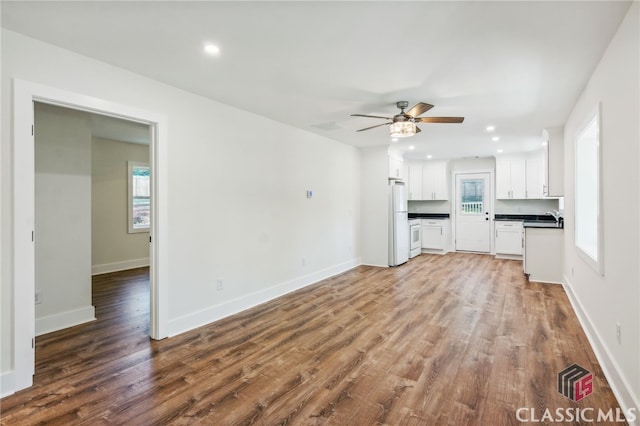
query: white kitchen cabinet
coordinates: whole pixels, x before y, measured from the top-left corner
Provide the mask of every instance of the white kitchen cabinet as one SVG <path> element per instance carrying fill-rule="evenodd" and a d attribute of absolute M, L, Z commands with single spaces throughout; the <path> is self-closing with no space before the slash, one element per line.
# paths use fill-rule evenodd
<path fill-rule="evenodd" d="M 408 170 L 408 200 L 422 200 L 422 176 L 423 168 L 422 163 L 409 163 Z"/>
<path fill-rule="evenodd" d="M 524 243 L 523 240 L 523 221 L 495 221 L 495 252 L 497 257 L 517 257 L 522 256 Z"/>
<path fill-rule="evenodd" d="M 513 156 L 511 157 L 501 157 L 496 159 L 496 199 L 526 199 L 526 159 L 522 156 Z"/>
<path fill-rule="evenodd" d="M 544 134 L 547 138 L 547 144 L 545 148 L 545 183 L 547 186 L 547 195 L 551 197 L 564 197 L 564 129 L 560 127 L 545 130 Z"/>
<path fill-rule="evenodd" d="M 542 199 L 547 197 L 547 189 L 545 181 L 545 151 L 541 149 L 528 153 L 526 159 L 526 199 Z"/>
<path fill-rule="evenodd" d="M 422 171 L 422 200 L 448 200 L 448 178 L 447 161 L 430 161 L 425 163 L 424 163 Z"/>
<path fill-rule="evenodd" d="M 530 281 L 549 283 L 562 283 L 563 257 L 564 236 L 562 228 L 537 228 L 527 227 L 525 230 L 524 273 L 528 275 Z"/>
<path fill-rule="evenodd" d="M 403 179 L 403 161 L 401 158 L 393 157 L 389 157 L 389 178 L 396 179 Z"/>
<path fill-rule="evenodd" d="M 422 219 L 421 227 L 422 234 L 421 237 L 422 250 L 446 253 L 449 248 L 449 233 L 450 223 L 449 219 Z"/>

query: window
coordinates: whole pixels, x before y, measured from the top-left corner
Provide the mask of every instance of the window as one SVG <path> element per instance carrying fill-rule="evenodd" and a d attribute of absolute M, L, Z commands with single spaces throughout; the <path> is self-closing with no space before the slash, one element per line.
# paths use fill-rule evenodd
<path fill-rule="evenodd" d="M 129 161 L 128 164 L 128 233 L 149 232 L 150 224 L 150 169 L 148 164 L 144 163 Z"/>
<path fill-rule="evenodd" d="M 460 181 L 461 203 L 461 207 L 460 212 L 464 214 L 482 214 L 484 210 L 483 204 L 484 200 L 484 179 L 463 179 Z"/>
<path fill-rule="evenodd" d="M 575 141 L 575 245 L 581 258 L 599 273 L 603 275 L 603 256 L 601 186 L 601 171 L 600 164 L 601 150 L 600 127 L 600 112 L 598 107 L 596 111 L 592 113 L 586 123 L 579 132 Z"/>

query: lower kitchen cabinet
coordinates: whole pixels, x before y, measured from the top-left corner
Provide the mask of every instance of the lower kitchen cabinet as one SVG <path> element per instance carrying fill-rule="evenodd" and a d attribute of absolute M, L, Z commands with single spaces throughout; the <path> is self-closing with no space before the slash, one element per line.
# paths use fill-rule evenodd
<path fill-rule="evenodd" d="M 562 277 L 563 263 L 562 265 L 564 241 L 563 229 L 555 228 L 537 228 L 525 227 L 525 241 L 524 260 L 523 265 L 525 274 L 529 275 L 529 280 L 538 282 L 549 283 L 562 283 Z"/>
<path fill-rule="evenodd" d="M 521 258 L 522 257 L 524 244 L 523 239 L 523 221 L 495 221 L 495 252 L 497 257 Z"/>
<path fill-rule="evenodd" d="M 422 235 L 421 236 L 422 250 L 428 252 L 439 252 L 446 253 L 449 249 L 449 235 L 450 223 L 449 219 L 422 219 L 421 226 Z"/>

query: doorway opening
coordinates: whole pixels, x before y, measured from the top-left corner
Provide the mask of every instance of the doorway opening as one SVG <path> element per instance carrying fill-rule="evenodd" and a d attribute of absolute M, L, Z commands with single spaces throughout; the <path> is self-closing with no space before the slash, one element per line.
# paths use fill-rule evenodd
<path fill-rule="evenodd" d="M 480 253 L 492 253 L 493 203 L 493 185 L 492 172 L 468 172 L 455 174 L 455 250 Z"/>
<path fill-rule="evenodd" d="M 149 266 L 150 193 L 149 153 L 150 129 L 147 125 L 43 103 L 34 102 L 35 182 L 35 330 L 37 336 L 95 320 L 95 309 L 93 304 L 92 275 Z M 140 194 L 132 193 L 127 165 L 134 161 L 145 166 L 143 176 L 136 176 L 134 189 Z M 128 217 L 135 218 L 134 233 L 128 225 Z M 128 203 L 128 199 L 136 200 L 135 206 Z M 148 300 L 144 311 L 149 312 Z"/>
<path fill-rule="evenodd" d="M 35 164 L 34 121 L 34 103 L 38 102 L 127 120 L 147 125 L 150 130 L 149 159 L 152 198 L 150 206 L 151 222 L 149 242 L 150 286 L 150 319 L 149 336 L 154 339 L 161 339 L 168 336 L 168 326 L 167 311 L 168 299 L 166 282 L 168 257 L 165 246 L 161 244 L 168 234 L 167 225 L 162 220 L 167 217 L 167 206 L 164 201 L 167 197 L 166 173 L 167 163 L 167 120 L 164 115 L 93 97 L 16 79 L 14 83 L 13 100 L 13 154 L 14 176 L 13 182 L 14 204 L 13 220 L 14 234 L 13 246 L 14 262 L 13 268 L 14 274 L 13 285 L 14 295 L 13 324 L 14 328 L 13 379 L 15 391 L 32 386 L 35 367 L 35 306 L 34 301 L 35 285 Z"/>

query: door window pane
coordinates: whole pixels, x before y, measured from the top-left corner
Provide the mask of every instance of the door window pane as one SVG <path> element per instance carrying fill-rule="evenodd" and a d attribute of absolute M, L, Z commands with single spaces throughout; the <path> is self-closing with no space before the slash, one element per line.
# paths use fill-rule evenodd
<path fill-rule="evenodd" d="M 460 212 L 463 214 L 482 214 L 484 210 L 484 180 L 480 179 L 462 179 L 460 183 L 460 194 L 461 200 L 460 207 L 461 205 Z"/>

